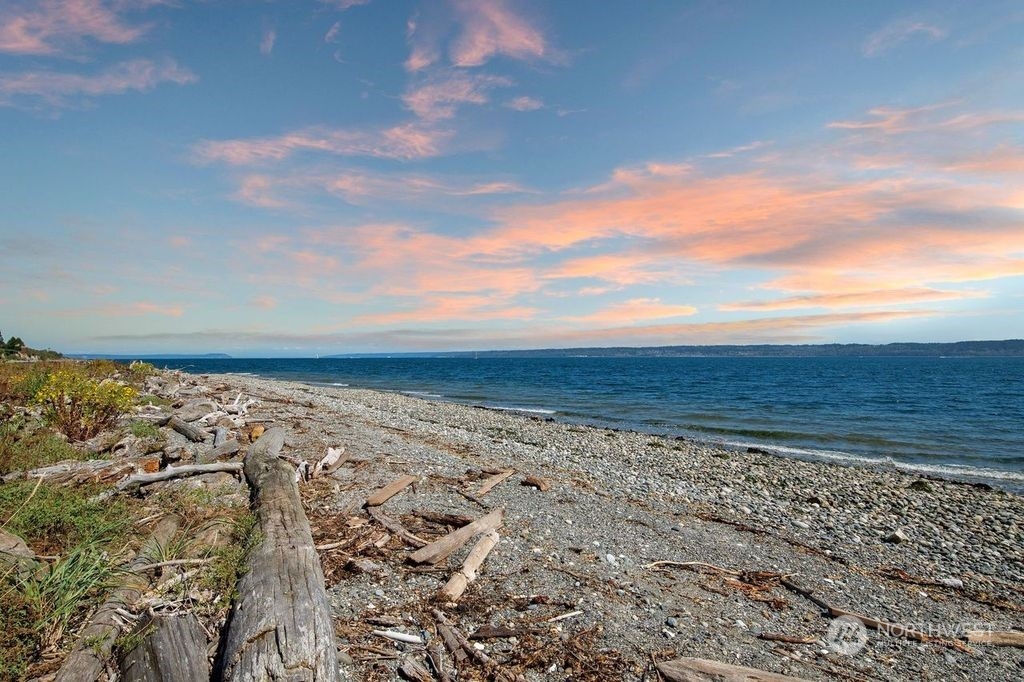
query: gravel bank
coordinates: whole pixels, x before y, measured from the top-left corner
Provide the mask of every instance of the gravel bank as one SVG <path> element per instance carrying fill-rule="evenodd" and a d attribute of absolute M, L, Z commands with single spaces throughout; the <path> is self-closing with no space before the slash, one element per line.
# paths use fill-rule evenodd
<path fill-rule="evenodd" d="M 650 657 L 698 656 L 811 679 L 940 679 L 1003 680 L 1024 677 L 1022 650 L 971 645 L 970 652 L 938 643 L 925 644 L 871 632 L 864 648 L 850 657 L 830 650 L 825 639 L 830 622 L 813 603 L 770 580 L 765 585 L 718 571 L 645 566 L 655 561 L 702 562 L 731 571 L 761 571 L 786 574 L 836 607 L 950 636 L 979 624 L 1002 630 L 1021 628 L 1024 597 L 1024 498 L 1010 493 L 890 471 L 852 468 L 721 449 L 702 443 L 551 422 L 534 417 L 360 389 L 318 387 L 233 375 L 215 375 L 212 379 L 262 399 L 251 415 L 288 428 L 290 455 L 315 460 L 330 446 L 344 445 L 354 461 L 307 491 L 307 507 L 320 543 L 359 531 L 366 515 L 351 507 L 373 490 L 406 473 L 422 476 L 420 483 L 387 502 L 383 511 L 431 539 L 444 532 L 416 520 L 415 509 L 480 516 L 484 506 L 458 493 L 476 489 L 473 474 L 483 468 L 515 468 L 519 473 L 486 494 L 483 505 L 507 510 L 501 540 L 452 616 L 467 633 L 486 623 L 522 629 L 518 638 L 488 640 L 485 652 L 534 680 L 600 679 L 651 680 Z M 373 620 L 413 634 L 432 630 L 427 603 L 468 550 L 455 555 L 447 571 L 419 572 L 405 563 L 406 548 L 394 537 L 387 546 L 362 552 L 382 569 L 363 575 L 342 567 L 329 549 L 323 555 L 342 648 L 354 660 L 351 679 L 391 679 L 400 660 L 387 657 L 402 647 L 372 635 Z M 548 492 L 520 485 L 524 474 L 541 475 L 554 483 Z M 798 645 L 760 639 L 771 632 L 808 639 Z M 575 610 L 583 613 L 552 624 L 546 620 Z"/>

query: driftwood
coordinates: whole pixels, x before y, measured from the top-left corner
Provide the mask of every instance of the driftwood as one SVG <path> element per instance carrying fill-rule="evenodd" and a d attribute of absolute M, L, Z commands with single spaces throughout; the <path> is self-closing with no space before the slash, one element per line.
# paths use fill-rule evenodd
<path fill-rule="evenodd" d="M 968 642 L 980 644 L 988 644 L 1002 646 L 1024 647 L 1024 632 L 1018 631 L 1002 631 L 978 630 L 976 631 L 969 631 L 964 635 Z"/>
<path fill-rule="evenodd" d="M 384 527 L 400 537 L 409 544 L 415 547 L 422 548 L 429 544 L 426 540 L 424 540 L 409 532 L 401 523 L 385 514 L 377 507 L 369 506 L 367 511 L 371 518 L 379 523 Z"/>
<path fill-rule="evenodd" d="M 550 490 L 551 484 L 548 479 L 534 475 L 527 475 L 521 483 L 521 485 L 534 487 L 543 492 Z"/>
<path fill-rule="evenodd" d="M 789 635 L 782 633 L 760 633 L 757 638 L 767 641 L 775 641 L 793 644 L 810 644 L 816 642 L 818 638 L 813 636 L 804 637 Z"/>
<path fill-rule="evenodd" d="M 153 473 L 137 474 L 127 478 L 117 484 L 117 490 L 124 490 L 147 485 L 157 482 L 176 478 L 202 474 L 225 472 L 236 473 L 242 471 L 243 465 L 239 462 L 225 462 L 221 463 L 215 463 L 191 465 L 184 465 L 176 467 L 168 467 L 164 470 Z"/>
<path fill-rule="evenodd" d="M 494 475 L 487 479 L 475 493 L 477 497 L 482 497 L 492 490 L 496 486 L 513 475 L 515 473 L 514 469 L 509 469 Z"/>
<path fill-rule="evenodd" d="M 439 596 L 451 602 L 457 601 L 476 577 L 477 571 L 490 552 L 499 543 L 499 534 L 494 530 L 488 532 L 479 539 L 470 552 L 459 571 L 455 573 L 441 590 Z"/>
<path fill-rule="evenodd" d="M 340 468 L 347 458 L 344 446 L 337 448 L 328 447 L 327 454 L 316 463 L 311 476 L 315 478 L 321 475 L 328 474 Z"/>
<path fill-rule="evenodd" d="M 388 500 L 418 480 L 418 476 L 405 475 L 388 484 L 377 491 L 367 498 L 366 505 L 371 507 L 381 505 Z"/>
<path fill-rule="evenodd" d="M 136 647 L 119 657 L 120 679 L 126 682 L 148 682 L 155 679 L 164 682 L 190 682 L 210 679 L 210 668 L 206 653 L 207 637 L 193 614 L 188 613 L 174 616 L 157 616 L 147 622 L 138 630 L 143 636 L 142 641 Z"/>
<path fill-rule="evenodd" d="M 445 559 L 475 536 L 502 527 L 504 516 L 504 508 L 498 508 L 473 522 L 446 535 L 434 542 L 416 551 L 410 556 L 410 560 L 416 563 L 426 563 L 435 564 Z"/>
<path fill-rule="evenodd" d="M 668 682 L 802 682 L 802 678 L 798 678 L 710 660 L 697 658 L 681 658 L 656 664 L 658 671 Z"/>
<path fill-rule="evenodd" d="M 29 548 L 23 539 L 0 528 L 0 573 L 12 572 L 16 575 L 21 576 L 30 575 L 41 567 L 34 552 Z"/>
<path fill-rule="evenodd" d="M 121 633 L 123 626 L 118 612 L 135 603 L 149 584 L 148 580 L 139 574 L 139 570 L 151 562 L 151 558 L 160 548 L 167 545 L 177 530 L 181 520 L 175 516 L 165 516 L 157 525 L 149 539 L 129 566 L 121 586 L 114 591 L 97 611 L 89 625 L 81 632 L 73 648 L 56 675 L 55 682 L 94 682 L 99 679 L 106 667 L 116 639 Z"/>
<path fill-rule="evenodd" d="M 446 634 L 441 634 L 446 646 L 458 660 L 458 655 L 451 647 L 456 646 L 476 662 L 487 669 L 490 677 L 498 682 L 525 682 L 525 677 L 514 675 L 501 669 L 499 664 L 485 653 L 471 644 L 466 637 L 447 617 L 439 608 L 430 610 L 438 622 L 438 629 L 439 635 L 445 628 Z"/>
<path fill-rule="evenodd" d="M 167 421 L 167 426 L 194 442 L 203 442 L 206 438 L 208 434 L 200 429 L 187 423 L 177 416 L 173 416 Z"/>
<path fill-rule="evenodd" d="M 240 449 L 240 443 L 235 439 L 230 439 L 214 447 L 206 456 L 208 460 L 217 460 L 221 458 L 236 454 Z"/>
<path fill-rule="evenodd" d="M 255 510 L 262 539 L 247 557 L 245 573 L 238 582 L 238 598 L 233 607 L 223 641 L 221 667 L 222 679 L 227 682 L 271 679 L 310 682 L 336 682 L 339 672 L 332 618 L 324 584 L 324 576 L 298 492 L 293 468 L 278 456 L 286 438 L 282 428 L 270 428 L 251 448 L 244 462 L 245 476 L 255 492 Z"/>
<path fill-rule="evenodd" d="M 403 661 L 398 670 L 402 677 L 413 682 L 434 682 L 434 678 L 430 671 L 410 657 L 406 657 Z"/>
<path fill-rule="evenodd" d="M 13 472 L 4 476 L 2 482 L 27 479 L 41 479 L 50 484 L 58 485 L 73 484 L 77 485 L 91 483 L 106 483 L 115 481 L 136 470 L 133 463 L 122 460 L 89 460 L 85 461 L 69 460 L 24 472 Z"/>
<path fill-rule="evenodd" d="M 214 431 L 214 436 L 212 445 L 215 449 L 228 440 L 229 430 L 223 426 L 217 426 Z"/>
<path fill-rule="evenodd" d="M 473 522 L 473 517 L 467 515 L 443 513 L 426 510 L 414 509 L 412 514 L 432 523 L 448 526 L 461 527 Z"/>

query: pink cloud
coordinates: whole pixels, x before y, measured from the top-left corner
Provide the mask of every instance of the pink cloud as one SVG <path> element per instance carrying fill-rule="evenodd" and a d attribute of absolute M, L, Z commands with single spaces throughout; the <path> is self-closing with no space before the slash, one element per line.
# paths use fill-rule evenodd
<path fill-rule="evenodd" d="M 410 123 L 377 130 L 354 130 L 313 128 L 301 130 L 274 137 L 213 141 L 203 141 L 194 147 L 195 158 L 201 162 L 222 162 L 234 165 L 248 165 L 280 160 L 301 151 L 315 151 L 342 156 L 361 156 L 405 160 L 427 158 L 441 155 L 444 145 L 452 138 L 453 132 Z"/>
<path fill-rule="evenodd" d="M 909 287 L 900 289 L 855 291 L 843 291 L 832 293 L 795 296 L 780 299 L 722 304 L 717 309 L 724 311 L 772 311 L 808 308 L 836 308 L 901 305 L 918 303 L 966 299 L 984 296 L 984 292 L 940 290 L 923 287 Z M 815 282 L 820 288 L 823 281 L 819 280 Z"/>
<path fill-rule="evenodd" d="M 420 118 L 429 121 L 434 121 L 452 118 L 460 105 L 467 104 L 485 105 L 489 100 L 488 92 L 494 88 L 512 85 L 508 79 L 496 76 L 481 74 L 471 74 L 460 71 L 453 71 L 443 75 L 435 76 L 407 91 L 402 98 L 404 104 Z"/>
<path fill-rule="evenodd" d="M 0 106 L 11 106 L 23 99 L 38 99 L 52 106 L 65 106 L 74 98 L 88 98 L 105 95 L 122 94 L 129 91 L 148 91 L 165 82 L 184 85 L 196 82 L 199 78 L 187 69 L 179 66 L 172 59 L 157 63 L 143 59 L 118 64 L 94 75 L 85 75 L 44 71 L 35 71 L 0 75 Z"/>
<path fill-rule="evenodd" d="M 185 306 L 178 304 L 159 304 L 145 301 L 122 304 L 114 303 L 96 307 L 85 307 L 69 310 L 57 311 L 56 314 L 63 317 L 95 316 L 116 318 L 117 317 L 131 317 L 153 315 L 172 317 L 181 317 L 185 311 Z"/>
<path fill-rule="evenodd" d="M 336 42 L 341 28 L 341 22 L 339 21 L 332 24 L 332 25 L 325 34 L 323 40 L 327 43 L 332 43 Z"/>
<path fill-rule="evenodd" d="M 277 308 L 278 302 L 275 297 L 267 295 L 261 295 L 259 296 L 255 296 L 252 300 L 252 304 L 257 307 L 266 310 L 271 310 Z"/>
<path fill-rule="evenodd" d="M 689 316 L 696 314 L 698 309 L 689 305 L 672 305 L 663 303 L 657 298 L 636 298 L 617 303 L 591 314 L 571 318 L 578 322 L 592 324 L 611 325 L 634 324 L 647 322 L 651 320 Z"/>
<path fill-rule="evenodd" d="M 142 25 L 132 26 L 123 22 L 117 11 L 101 0 L 34 0 L 24 1 L 10 0 L 0 15 L 0 52 L 33 55 L 54 55 L 76 46 L 87 39 L 110 44 L 126 44 L 136 41 L 148 30 L 148 26 Z"/>
<path fill-rule="evenodd" d="M 528 96 L 519 96 L 505 103 L 505 107 L 513 109 L 517 111 L 531 111 L 538 110 L 544 107 L 544 103 L 541 99 Z"/>
<path fill-rule="evenodd" d="M 469 0 L 455 0 L 454 5 L 463 28 L 450 47 L 450 57 L 453 64 L 464 67 L 479 66 L 498 55 L 519 59 L 545 59 L 552 60 L 558 58 L 541 31 L 527 19 L 513 11 L 504 0 L 491 0 L 484 2 Z"/>
<path fill-rule="evenodd" d="M 357 316 L 349 322 L 358 325 L 378 325 L 382 326 L 412 323 L 430 323 L 455 320 L 503 320 L 522 321 L 529 320 L 538 312 L 535 308 L 520 306 L 509 306 L 496 303 L 492 297 L 466 295 L 456 296 L 428 296 L 412 308 Z"/>

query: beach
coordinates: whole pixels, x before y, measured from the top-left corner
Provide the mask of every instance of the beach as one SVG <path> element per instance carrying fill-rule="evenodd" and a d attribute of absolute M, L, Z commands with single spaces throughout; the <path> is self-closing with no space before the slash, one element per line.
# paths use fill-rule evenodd
<path fill-rule="evenodd" d="M 415 485 L 387 501 L 383 509 L 414 532 L 431 532 L 416 513 L 424 511 L 476 517 L 499 507 L 506 511 L 500 539 L 452 615 L 467 633 L 489 624 L 517 630 L 519 637 L 486 640 L 486 654 L 534 679 L 651 679 L 650 662 L 681 656 L 706 658 L 809 679 L 1009 679 L 1022 674 L 1020 649 L 961 642 L 966 630 L 1019 630 L 1024 599 L 1024 499 L 986 486 L 919 477 L 901 472 L 786 459 L 762 452 L 736 452 L 693 441 L 559 423 L 541 417 L 361 389 L 324 387 L 238 375 L 203 375 L 190 380 L 224 393 L 237 391 L 260 400 L 250 417 L 286 429 L 286 455 L 313 462 L 331 447 L 344 447 L 349 461 L 329 477 L 310 483 L 303 493 L 317 544 L 328 545 L 363 527 L 361 503 L 369 493 L 406 474 L 418 477 Z M 430 629 L 424 604 L 447 581 L 447 572 L 410 568 L 399 537 L 363 552 L 379 569 L 361 574 L 326 549 L 321 553 L 342 654 L 350 679 L 393 679 L 404 646 L 370 634 L 384 622 L 416 634 Z M 925 643 L 870 629 L 865 646 L 851 655 L 829 648 L 829 620 L 811 599 L 784 586 L 779 575 L 833 607 L 938 638 Z M 472 493 L 492 472 L 513 469 L 515 473 L 481 497 Z M 530 474 L 552 482 L 549 491 L 521 484 Z"/>

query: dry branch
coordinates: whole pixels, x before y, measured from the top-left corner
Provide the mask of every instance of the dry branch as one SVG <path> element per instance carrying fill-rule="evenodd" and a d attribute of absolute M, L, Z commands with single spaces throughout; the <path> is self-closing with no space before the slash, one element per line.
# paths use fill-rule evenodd
<path fill-rule="evenodd" d="M 419 548 L 424 547 L 430 543 L 414 535 L 404 528 L 401 523 L 385 514 L 376 507 L 367 507 L 367 511 L 371 518 L 379 523 L 384 527 L 400 537 L 409 544 Z"/>

